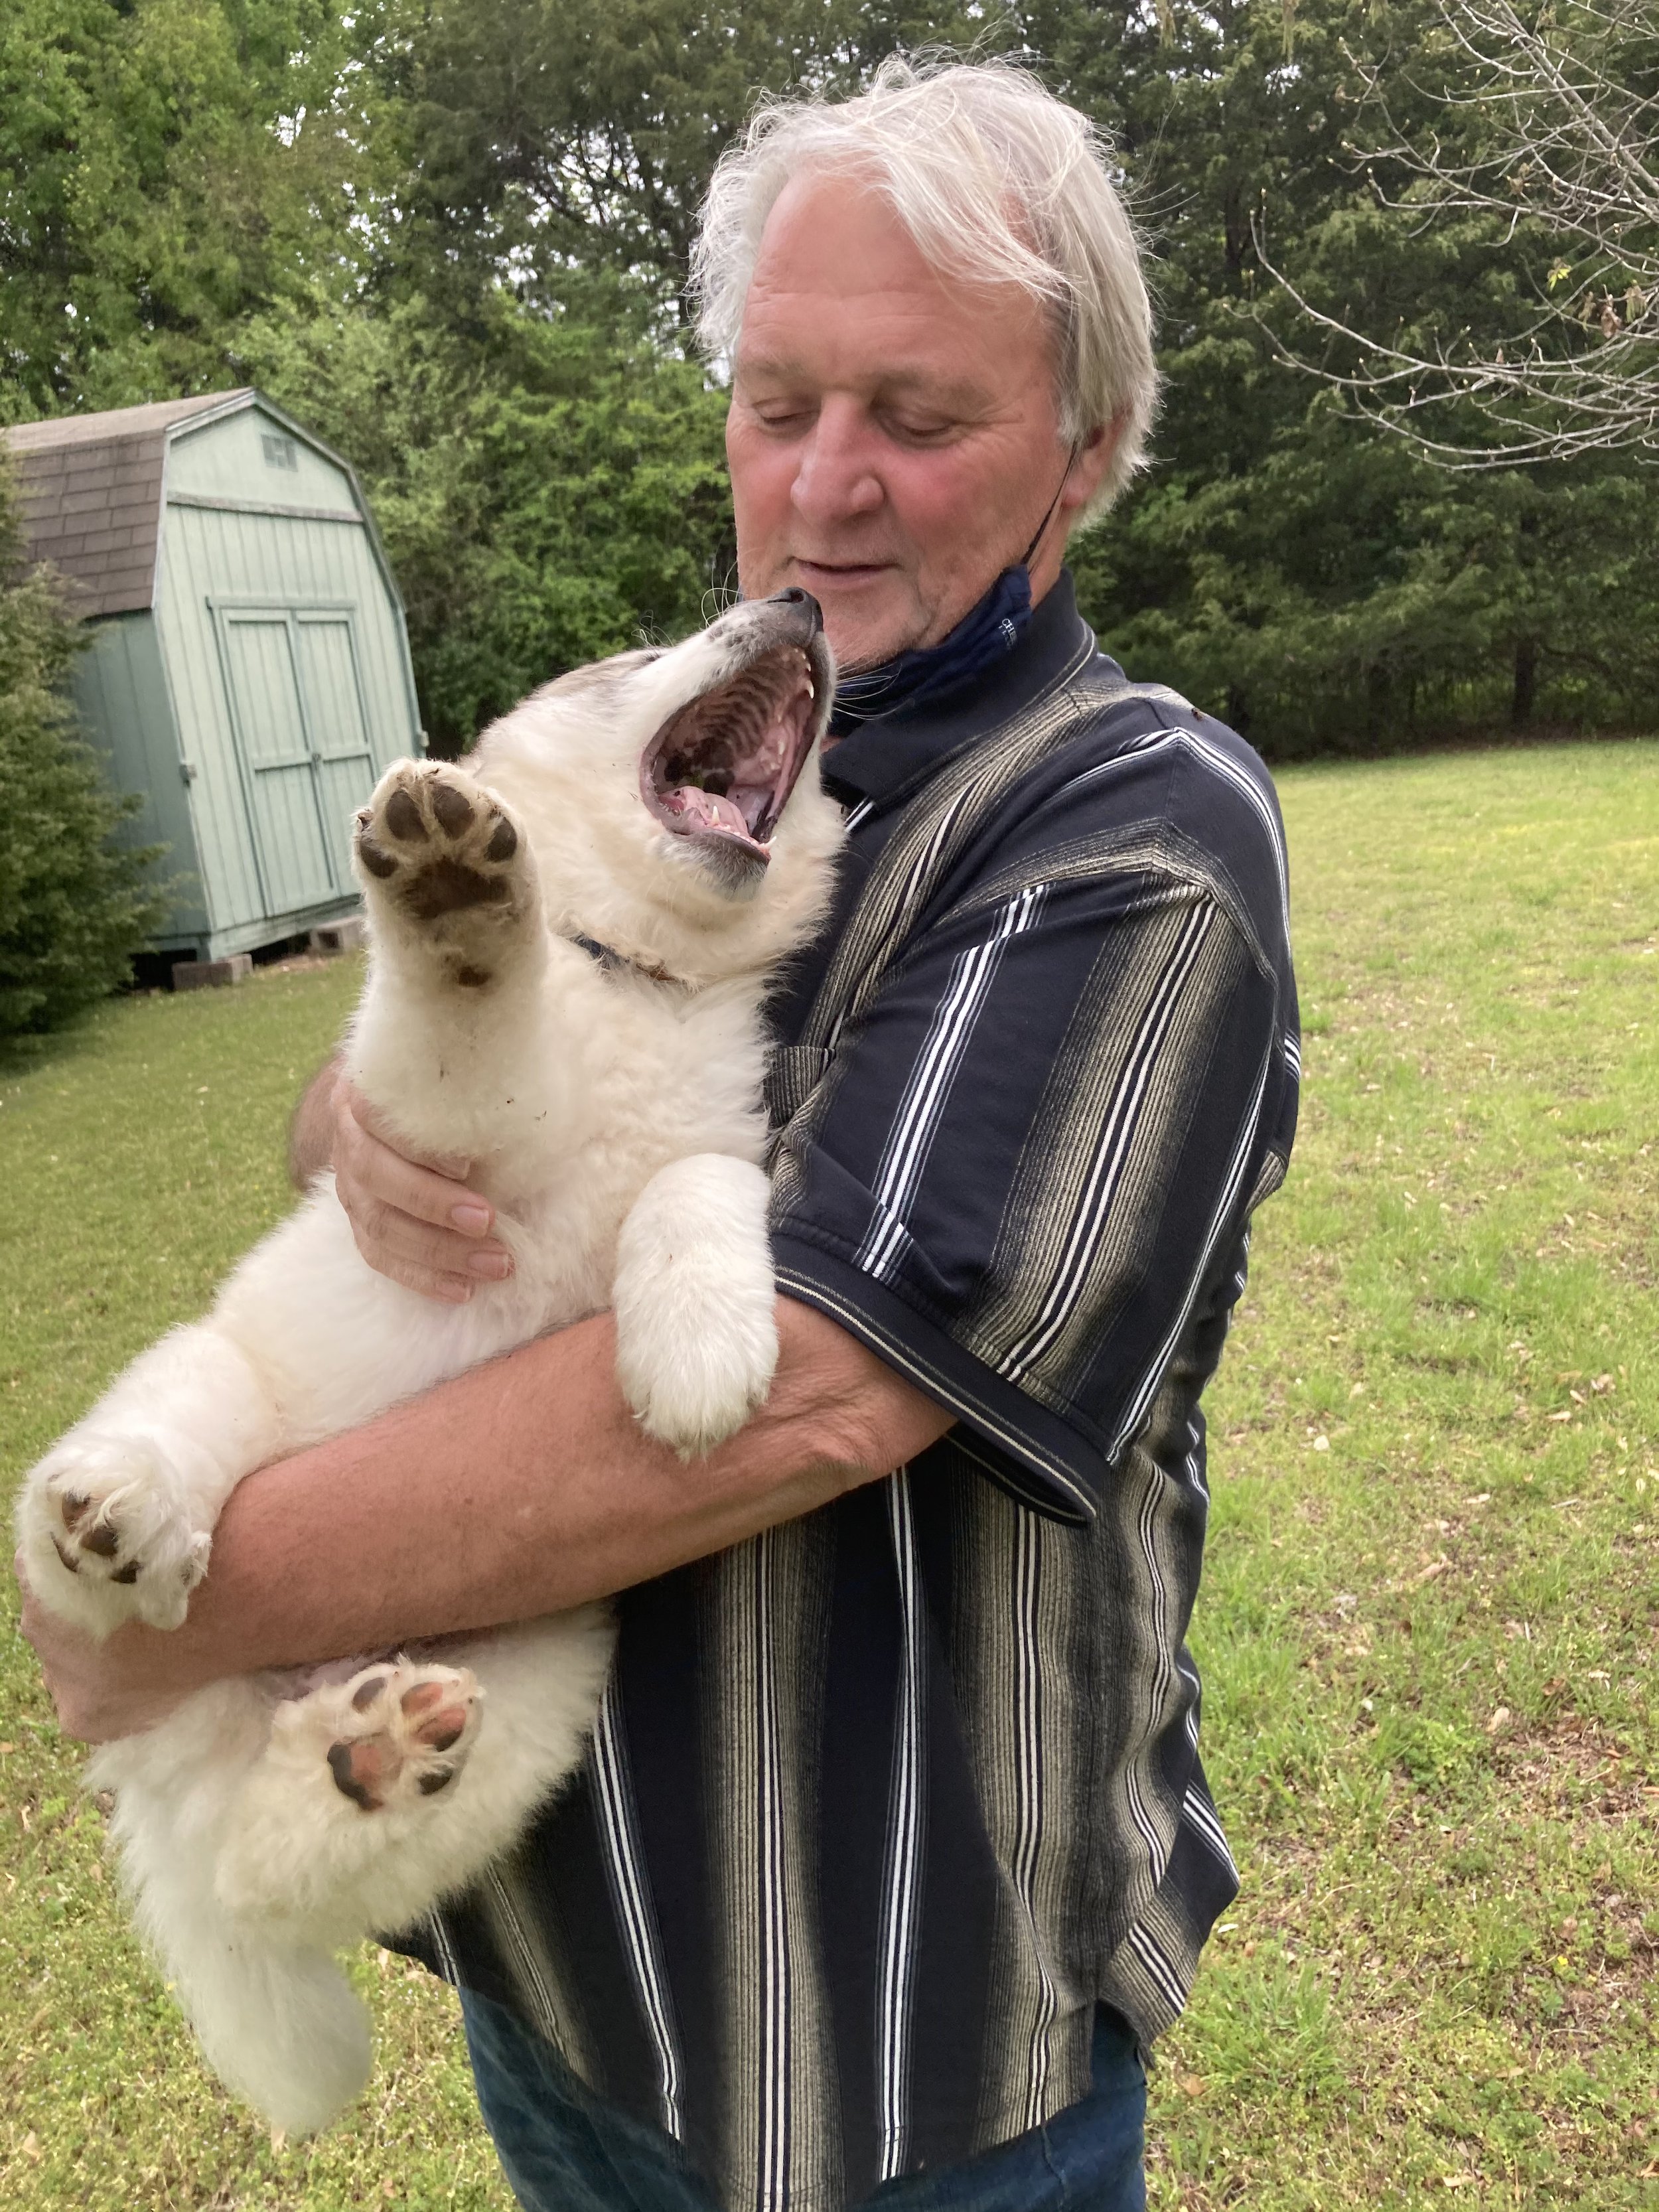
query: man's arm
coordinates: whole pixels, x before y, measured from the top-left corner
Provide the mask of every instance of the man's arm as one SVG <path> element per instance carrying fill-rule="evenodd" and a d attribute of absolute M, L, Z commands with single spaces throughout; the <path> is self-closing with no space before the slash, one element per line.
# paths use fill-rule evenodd
<path fill-rule="evenodd" d="M 814 1309 L 780 1300 L 781 1362 L 769 1401 L 742 1431 L 705 1460 L 685 1464 L 640 1431 L 615 1381 L 613 1324 L 605 1315 L 528 1345 L 348 1434 L 248 1477 L 232 1495 L 216 1531 L 210 1571 L 182 1628 L 167 1634 L 134 1625 L 96 1647 L 26 1600 L 24 1619 L 67 1732 L 98 1741 L 153 1724 L 188 1691 L 231 1674 L 382 1649 L 425 1637 L 534 1617 L 632 1585 L 803 1514 L 908 1461 L 945 1431 L 952 1418 Z"/>
<path fill-rule="evenodd" d="M 340 1061 L 337 1056 L 328 1060 L 307 1085 L 294 1111 L 289 1130 L 288 1160 L 289 1178 L 296 1190 L 305 1190 L 314 1176 L 332 1164 L 336 1089 L 341 1075 Z"/>

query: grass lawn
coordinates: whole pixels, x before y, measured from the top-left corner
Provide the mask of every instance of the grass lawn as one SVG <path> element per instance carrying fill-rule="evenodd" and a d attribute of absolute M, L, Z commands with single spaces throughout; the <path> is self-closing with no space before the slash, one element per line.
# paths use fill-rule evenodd
<path fill-rule="evenodd" d="M 1212 1403 L 1213 1537 L 1194 1643 L 1206 1677 L 1206 1754 L 1245 1885 L 1153 2080 L 1153 2204 L 1261 2211 L 1433 2204 L 1617 2208 L 1659 2205 L 1659 1786 L 1653 1691 L 1659 1644 L 1659 746 L 1627 744 L 1492 754 L 1286 774 L 1309 1087 L 1293 1176 L 1258 1222 L 1253 1280 Z M 129 2212 L 160 2208 L 508 2207 L 471 2106 L 449 1995 L 376 1952 L 359 1965 L 380 2021 L 381 2069 L 353 2121 L 318 2146 L 278 2150 L 214 2088 L 112 1905 L 95 1809 L 76 1794 L 76 1754 L 58 1737 L 8 1596 L 0 1639 L 0 2203 Z M 14 1478 L 160 1327 L 198 1311 L 225 1266 L 284 1206 L 280 1132 L 295 1089 L 335 1036 L 356 982 L 349 964 L 261 975 L 239 992 L 115 1004 L 72 1035 L 0 1061 L 0 1364 L 5 1471 Z"/>

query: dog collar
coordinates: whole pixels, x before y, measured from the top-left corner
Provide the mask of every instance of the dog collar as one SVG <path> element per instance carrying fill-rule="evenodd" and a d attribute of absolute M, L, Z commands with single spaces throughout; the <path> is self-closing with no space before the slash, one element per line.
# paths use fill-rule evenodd
<path fill-rule="evenodd" d="M 587 955 L 599 967 L 608 972 L 632 972 L 658 984 L 673 984 L 688 990 L 693 988 L 660 965 L 647 965 L 599 941 L 576 933 L 569 939 Z"/>

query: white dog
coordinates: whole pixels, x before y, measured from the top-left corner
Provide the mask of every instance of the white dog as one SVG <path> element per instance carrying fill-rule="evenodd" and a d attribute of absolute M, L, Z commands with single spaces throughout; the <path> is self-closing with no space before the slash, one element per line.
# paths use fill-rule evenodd
<path fill-rule="evenodd" d="M 207 1321 L 174 1332 L 141 1358 L 27 1478 L 17 1515 L 29 1580 L 43 1603 L 98 1635 L 131 1618 L 173 1627 L 208 1567 L 216 1516 L 241 1477 L 553 1327 L 614 1305 L 621 1384 L 646 1430 L 690 1457 L 736 1431 L 768 1392 L 776 1355 L 763 1152 L 762 996 L 770 974 L 823 916 L 842 830 L 816 770 L 832 681 L 816 603 L 798 591 L 736 609 L 673 650 L 628 654 L 552 683 L 488 732 L 465 766 L 398 763 L 358 817 L 355 854 L 373 931 L 370 976 L 343 1053 L 349 1077 L 412 1146 L 470 1155 L 515 1261 L 514 1275 L 456 1308 L 422 1299 L 366 1267 L 327 1177 L 230 1278 Z M 404 1925 L 481 1870 L 579 1761 L 611 1656 L 609 1613 L 599 1605 L 446 1647 L 444 1665 L 408 1653 L 204 1689 L 155 1729 L 101 1749 L 89 1778 L 117 1792 L 113 1828 L 137 1912 L 216 2071 L 279 2126 L 299 2134 L 324 2125 L 364 2083 L 371 2058 L 367 2020 L 332 1954 L 374 1929 Z"/>

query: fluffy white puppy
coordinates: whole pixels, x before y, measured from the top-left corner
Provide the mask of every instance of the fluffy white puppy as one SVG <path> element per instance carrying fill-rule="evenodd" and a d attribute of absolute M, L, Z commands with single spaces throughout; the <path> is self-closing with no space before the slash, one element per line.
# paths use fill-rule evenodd
<path fill-rule="evenodd" d="M 816 603 L 799 591 L 738 608 L 672 651 L 632 653 L 550 684 L 489 731 L 465 765 L 398 763 L 357 818 L 356 860 L 372 928 L 370 975 L 344 1048 L 349 1076 L 412 1146 L 470 1155 L 515 1260 L 514 1275 L 455 1308 L 422 1299 L 363 1264 L 328 1178 L 234 1271 L 206 1321 L 173 1332 L 139 1359 L 27 1479 L 16 1518 L 30 1581 L 43 1603 L 98 1635 L 131 1618 L 176 1626 L 209 1564 L 216 1517 L 241 1477 L 555 1326 L 615 1306 L 622 1384 L 646 1430 L 690 1456 L 737 1430 L 768 1391 L 776 1356 L 763 1153 L 762 997 L 770 974 L 823 917 L 842 830 L 816 772 L 832 679 Z M 283 2129 L 316 2130 L 359 2090 L 371 2063 L 367 2020 L 332 1954 L 374 1929 L 404 1925 L 495 1856 L 579 1759 L 611 1661 L 609 1613 L 598 1606 L 417 1654 L 220 1683 L 195 1695 L 159 1728 L 99 1751 L 89 1779 L 116 1792 L 115 1834 L 136 1911 L 219 2075 Z"/>

